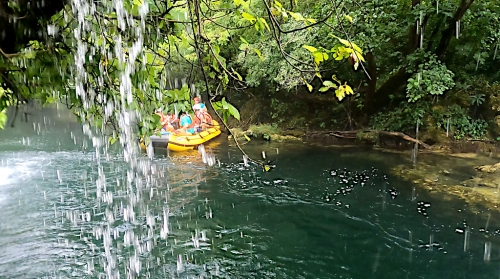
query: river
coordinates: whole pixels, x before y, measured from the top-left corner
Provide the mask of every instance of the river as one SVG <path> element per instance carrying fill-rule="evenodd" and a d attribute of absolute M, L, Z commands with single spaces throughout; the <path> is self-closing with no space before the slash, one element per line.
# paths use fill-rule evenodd
<path fill-rule="evenodd" d="M 133 269 L 143 278 L 427 278 L 500 278 L 500 213 L 479 207 L 473 210 L 463 201 L 452 196 L 433 195 L 411 183 L 390 175 L 390 168 L 400 159 L 399 155 L 357 148 L 340 148 L 293 144 L 267 144 L 249 143 L 245 147 L 252 155 L 266 151 L 268 159 L 276 159 L 277 168 L 265 174 L 259 167 L 244 166 L 240 152 L 222 136 L 206 148 L 212 150 L 219 162 L 212 166 L 205 165 L 196 151 L 182 154 L 167 154 L 159 149 L 153 160 L 154 169 L 162 179 L 140 190 L 126 188 L 122 182 L 126 174 L 120 150 L 111 150 L 107 161 L 97 166 L 92 145 L 68 111 L 45 108 L 43 112 L 34 111 L 29 122 L 17 121 L 16 127 L 0 131 L 0 278 L 105 278 L 110 258 L 123 279 Z M 101 180 L 110 196 L 96 198 L 96 184 Z M 128 211 L 129 194 L 135 191 L 137 201 L 132 213 Z"/>

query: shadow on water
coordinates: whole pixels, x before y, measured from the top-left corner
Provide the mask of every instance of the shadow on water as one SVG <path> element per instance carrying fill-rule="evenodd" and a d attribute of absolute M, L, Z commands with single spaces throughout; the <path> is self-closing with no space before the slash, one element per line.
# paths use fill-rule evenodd
<path fill-rule="evenodd" d="M 211 167 L 204 165 L 196 151 L 177 154 L 157 153 L 151 169 L 157 178 L 148 185 L 149 181 L 134 181 L 134 188 L 126 188 L 127 172 L 119 152 L 112 153 L 100 167 L 95 164 L 95 154 L 89 142 L 86 150 L 80 126 L 61 122 L 37 134 L 37 123 L 20 123 L 17 130 L 7 129 L 0 133 L 0 168 L 0 275 L 7 278 L 80 277 L 103 278 L 106 269 L 103 254 L 111 254 L 121 275 L 133 264 L 122 259 L 136 256 L 141 258 L 140 273 L 151 278 L 491 278 L 499 276 L 500 221 L 498 212 L 484 209 L 472 213 L 463 201 L 453 198 L 445 200 L 431 195 L 408 182 L 389 175 L 389 169 L 399 160 L 397 155 L 351 148 L 313 147 L 300 144 L 245 144 L 249 153 L 259 157 L 264 150 L 268 159 L 276 159 L 277 168 L 267 174 L 257 166 L 244 166 L 241 154 L 227 141 L 220 139 L 208 146 L 221 163 Z M 51 121 L 59 118 L 49 110 Z M 104 243 L 113 239 L 109 251 Z M 136 202 L 132 211 L 129 203 Z M 44 128 L 42 116 L 38 120 Z"/>

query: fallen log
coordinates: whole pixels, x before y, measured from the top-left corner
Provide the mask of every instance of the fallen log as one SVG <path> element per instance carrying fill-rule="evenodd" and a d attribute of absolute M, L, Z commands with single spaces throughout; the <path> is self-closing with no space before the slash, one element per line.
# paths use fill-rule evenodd
<path fill-rule="evenodd" d="M 374 131 L 372 132 L 377 132 L 380 134 L 394 136 L 400 137 L 404 139 L 405 140 L 416 143 L 424 147 L 424 148 L 431 149 L 431 146 L 428 145 L 422 142 L 421 141 L 411 137 L 401 132 L 396 132 L 378 131 Z"/>
<path fill-rule="evenodd" d="M 353 139 L 357 137 L 353 136 L 348 135 L 357 134 L 361 132 L 364 133 L 377 133 L 381 135 L 392 136 L 399 137 L 407 141 L 413 142 L 418 144 L 427 149 L 431 149 L 432 147 L 425 143 L 408 135 L 401 132 L 392 132 L 376 130 L 366 129 L 368 130 L 364 130 L 342 131 L 334 131 L 330 134 L 336 137 L 343 138 L 349 138 Z"/>

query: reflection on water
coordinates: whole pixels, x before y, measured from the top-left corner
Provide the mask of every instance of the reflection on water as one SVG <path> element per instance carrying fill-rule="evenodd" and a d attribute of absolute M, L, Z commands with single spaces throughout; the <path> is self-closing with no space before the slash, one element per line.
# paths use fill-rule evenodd
<path fill-rule="evenodd" d="M 38 134 L 32 123 L 18 123 L 18 129 L 0 131 L 0 162 L 0 278 L 104 278 L 107 269 L 116 270 L 122 278 L 135 272 L 145 278 L 494 278 L 499 276 L 500 225 L 498 212 L 484 209 L 478 213 L 470 212 L 468 205 L 458 200 L 444 200 L 434 197 L 406 182 L 389 175 L 389 170 L 396 159 L 395 155 L 348 149 L 309 147 L 299 145 L 279 146 L 246 144 L 248 153 L 260 155 L 264 150 L 269 160 L 277 159 L 278 168 L 266 174 L 258 167 L 245 167 L 241 154 L 221 139 L 208 146 L 221 162 L 211 167 L 204 164 L 196 151 L 179 154 L 158 153 L 149 171 L 157 179 L 136 181 L 129 188 L 127 171 L 119 152 L 110 152 L 109 159 L 97 166 L 95 151 L 85 147 L 80 127 L 49 110 L 45 114 L 53 124 Z"/>

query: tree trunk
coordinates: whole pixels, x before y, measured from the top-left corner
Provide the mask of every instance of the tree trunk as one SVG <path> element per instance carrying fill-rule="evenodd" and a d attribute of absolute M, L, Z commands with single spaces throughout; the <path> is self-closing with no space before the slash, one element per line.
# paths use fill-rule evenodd
<path fill-rule="evenodd" d="M 377 90 L 376 94 L 377 98 L 375 100 L 373 104 L 375 110 L 380 110 L 380 108 L 384 107 L 390 103 L 390 95 L 395 94 L 401 90 L 405 86 L 408 79 L 412 75 L 407 73 L 405 68 L 402 67 L 395 73 Z"/>
<path fill-rule="evenodd" d="M 389 104 L 390 100 L 389 95 L 399 92 L 404 85 L 405 85 L 407 80 L 411 75 L 406 73 L 406 69 L 402 67 L 394 74 L 379 88 L 375 94 L 377 97 L 372 104 L 373 108 L 370 109 L 372 113 Z M 408 44 L 407 55 L 414 53 L 418 47 L 419 41 L 419 37 L 417 33 L 417 23 L 415 22 L 409 29 L 408 40 Z M 418 5 L 420 4 L 421 0 L 412 0 L 412 10 Z M 427 21 L 428 17 L 424 20 Z M 421 23 L 422 26 L 425 23 Z"/>
<path fill-rule="evenodd" d="M 367 64 L 367 71 L 371 79 L 367 80 L 368 84 L 366 93 L 364 100 L 364 112 L 363 119 L 361 125 L 367 125 L 369 121 L 369 116 L 373 114 L 375 110 L 374 101 L 376 93 L 377 79 L 377 67 L 375 59 L 373 52 L 369 51 L 371 52 L 367 52 L 365 56 Z"/>
<path fill-rule="evenodd" d="M 456 22 L 459 21 L 470 7 L 475 0 L 462 0 L 459 7 L 452 18 L 447 21 L 448 25 L 446 29 L 442 31 L 441 39 L 435 53 L 443 61 L 445 56 L 451 40 L 456 33 Z"/>
<path fill-rule="evenodd" d="M 418 47 L 419 41 L 419 37 L 417 33 L 417 29 L 418 29 L 417 23 L 410 25 L 409 31 L 408 50 L 408 54 L 410 54 L 414 52 Z M 416 5 L 420 4 L 420 0 L 412 0 L 412 11 Z M 421 25 L 423 24 L 421 23 L 420 23 Z"/>

